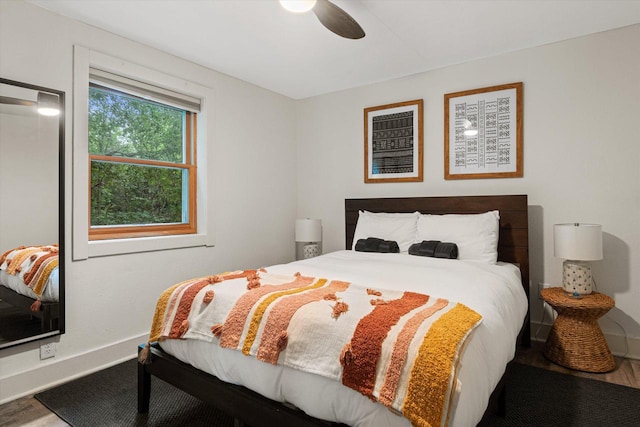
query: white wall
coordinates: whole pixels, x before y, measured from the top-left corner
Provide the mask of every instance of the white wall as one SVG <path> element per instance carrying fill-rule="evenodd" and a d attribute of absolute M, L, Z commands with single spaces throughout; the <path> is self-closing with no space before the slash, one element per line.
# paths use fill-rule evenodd
<path fill-rule="evenodd" d="M 594 222 L 603 224 L 605 260 L 593 263 L 599 289 L 615 298 L 617 306 L 601 324 L 610 335 L 620 333 L 614 320 L 624 327 L 636 347 L 640 337 L 640 191 L 640 145 L 633 126 L 640 115 L 640 61 L 640 25 L 447 68 L 392 81 L 296 102 L 224 75 L 21 2 L 2 0 L 0 4 L 0 76 L 65 90 L 72 100 L 72 48 L 75 43 L 213 88 L 216 103 L 210 122 L 215 124 L 209 147 L 217 153 L 210 174 L 213 185 L 211 196 L 216 198 L 215 246 L 107 257 L 72 263 L 67 252 L 67 331 L 59 340 L 56 358 L 39 361 L 38 342 L 0 351 L 0 403 L 38 389 L 133 356 L 136 344 L 143 340 L 149 326 L 156 296 L 161 290 L 182 279 L 224 270 L 283 262 L 293 259 L 293 221 L 297 214 L 323 219 L 325 252 L 344 248 L 343 202 L 346 197 L 375 197 L 522 193 L 529 194 L 531 281 L 559 284 L 562 261 L 553 257 L 551 224 L 570 221 Z M 524 178 L 452 181 L 443 180 L 443 97 L 445 93 L 517 81 L 524 81 Z M 425 179 L 423 183 L 363 184 L 363 108 L 417 98 L 425 100 Z M 66 168 L 66 242 L 71 242 L 71 168 Z M 71 105 L 67 105 L 67 164 L 71 163 Z M 539 322 L 543 306 L 532 291 L 532 317 Z M 640 349 L 633 347 L 631 352 L 638 358 Z M 624 352 L 624 342 L 614 344 Z"/>
<path fill-rule="evenodd" d="M 0 109 L 0 253 L 22 245 L 58 244 L 58 186 L 57 181 L 58 172 L 59 118 L 39 115 L 34 107 L 2 105 Z M 3 85 L 3 95 L 34 101 L 37 97 L 37 91 Z"/>
<path fill-rule="evenodd" d="M 295 101 L 114 35 L 51 13 L 26 3 L 2 0 L 0 4 L 0 73 L 3 77 L 62 90 L 67 94 L 66 125 L 66 243 L 71 244 L 71 177 L 73 57 L 73 45 L 77 44 L 212 88 L 215 95 L 214 106 L 206 122 L 210 123 L 208 149 L 214 152 L 208 175 L 215 220 L 215 247 L 202 247 L 96 258 L 71 263 L 70 249 L 67 253 L 66 314 L 66 333 L 58 339 L 57 355 L 53 359 L 39 360 L 39 343 L 32 343 L 0 351 L 0 403 L 69 378 L 134 356 L 137 344 L 145 341 L 151 321 L 156 298 L 162 290 L 183 279 L 240 268 L 256 267 L 289 261 L 294 258 L 293 230 L 296 208 L 295 134 L 291 124 L 295 117 Z"/>
<path fill-rule="evenodd" d="M 381 197 L 503 194 L 529 194 L 531 286 L 531 306 L 534 323 L 542 318 L 542 301 L 537 298 L 537 284 L 542 281 L 557 286 L 561 282 L 561 260 L 553 256 L 552 224 L 577 221 L 603 224 L 605 260 L 592 263 L 598 289 L 614 298 L 617 306 L 600 322 L 614 351 L 623 355 L 627 348 L 619 323 L 630 337 L 628 355 L 640 358 L 640 194 L 640 143 L 636 126 L 640 113 L 640 25 L 625 28 L 445 68 L 405 78 L 299 101 L 297 112 L 298 166 L 298 215 L 323 219 L 325 252 L 344 248 L 343 199 L 351 197 Z M 444 161 L 444 94 L 518 81 L 524 82 L 524 178 L 444 181 Z M 424 183 L 363 184 L 363 108 L 409 100 L 423 98 L 425 104 Z"/>

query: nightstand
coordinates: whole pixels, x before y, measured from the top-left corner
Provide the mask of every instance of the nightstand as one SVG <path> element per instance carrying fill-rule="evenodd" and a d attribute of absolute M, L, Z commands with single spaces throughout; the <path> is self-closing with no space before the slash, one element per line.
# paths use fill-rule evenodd
<path fill-rule="evenodd" d="M 597 292 L 577 297 L 568 294 L 560 287 L 542 289 L 541 296 L 558 314 L 546 342 L 544 349 L 545 357 L 557 364 L 571 369 L 589 372 L 608 372 L 615 369 L 615 360 L 609 348 L 605 338 L 598 324 L 598 319 L 615 306 L 614 300 L 608 296 Z"/>

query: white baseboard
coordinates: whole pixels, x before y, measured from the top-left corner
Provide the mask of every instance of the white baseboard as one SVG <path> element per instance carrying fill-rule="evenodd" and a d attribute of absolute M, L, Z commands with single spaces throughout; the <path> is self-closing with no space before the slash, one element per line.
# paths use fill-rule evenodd
<path fill-rule="evenodd" d="M 4 403 L 45 390 L 78 378 L 134 358 L 137 354 L 137 346 L 148 339 L 147 333 L 99 348 L 93 349 L 83 353 L 60 359 L 41 367 L 19 373 L 2 379 L 2 386 L 0 390 L 0 405 Z"/>
<path fill-rule="evenodd" d="M 618 334 L 614 334 L 605 332 L 604 334 L 610 349 L 614 355 L 631 359 L 640 360 L 640 338 L 626 336 Z M 545 342 L 552 326 L 548 324 L 543 324 L 533 321 L 531 323 L 531 338 L 535 341 Z"/>

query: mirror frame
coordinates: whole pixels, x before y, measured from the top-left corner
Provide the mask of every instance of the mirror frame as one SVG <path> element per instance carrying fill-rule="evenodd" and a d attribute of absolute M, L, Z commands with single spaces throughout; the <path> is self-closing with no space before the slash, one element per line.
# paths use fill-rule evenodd
<path fill-rule="evenodd" d="M 66 285 L 65 250 L 65 152 L 65 92 L 58 90 L 4 78 L 0 77 L 0 84 L 6 84 L 33 90 L 47 92 L 58 95 L 60 111 L 58 118 L 58 234 L 59 256 L 59 314 L 58 329 L 18 340 L 0 344 L 0 351 L 4 349 L 54 336 L 58 336 L 65 333 L 65 289 Z"/>

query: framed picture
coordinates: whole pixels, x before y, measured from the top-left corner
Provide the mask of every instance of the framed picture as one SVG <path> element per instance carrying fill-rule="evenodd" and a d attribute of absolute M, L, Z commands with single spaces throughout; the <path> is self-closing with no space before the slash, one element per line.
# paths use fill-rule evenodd
<path fill-rule="evenodd" d="M 514 83 L 453 93 L 444 95 L 444 132 L 445 136 L 444 159 L 445 179 L 509 178 L 510 177 L 523 177 L 523 83 Z"/>
<path fill-rule="evenodd" d="M 423 100 L 416 100 L 368 108 L 364 108 L 364 183 L 405 182 L 423 182 Z"/>

